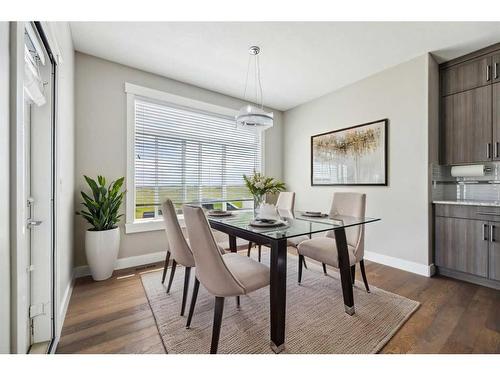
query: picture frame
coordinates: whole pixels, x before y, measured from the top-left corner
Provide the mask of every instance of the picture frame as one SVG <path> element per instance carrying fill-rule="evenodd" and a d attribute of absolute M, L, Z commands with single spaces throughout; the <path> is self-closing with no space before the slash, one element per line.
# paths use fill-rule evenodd
<path fill-rule="evenodd" d="M 386 118 L 311 136 L 311 186 L 388 186 L 388 119 Z"/>

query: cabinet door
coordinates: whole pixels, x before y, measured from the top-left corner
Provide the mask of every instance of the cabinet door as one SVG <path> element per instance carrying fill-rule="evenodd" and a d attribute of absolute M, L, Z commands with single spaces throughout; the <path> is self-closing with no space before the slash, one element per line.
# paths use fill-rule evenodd
<path fill-rule="evenodd" d="M 487 161 L 491 160 L 493 152 L 492 139 L 492 86 L 489 85 L 452 95 L 447 96 L 443 98 L 443 130 L 444 144 L 443 160 L 445 164 L 458 164 Z"/>
<path fill-rule="evenodd" d="M 498 242 L 497 238 L 500 238 L 500 230 L 499 232 L 500 226 L 496 223 L 490 223 L 492 227 L 492 233 L 491 231 L 492 241 L 490 242 L 489 255 L 489 278 L 495 280 L 500 281 L 500 242 Z"/>
<path fill-rule="evenodd" d="M 500 83 L 492 84 L 492 110 L 493 116 L 492 120 L 493 126 L 493 158 L 496 160 L 500 160 Z"/>
<path fill-rule="evenodd" d="M 500 82 L 500 54 L 497 54 L 492 57 L 492 82 Z"/>
<path fill-rule="evenodd" d="M 449 68 L 442 70 L 441 75 L 441 79 L 442 95 L 447 95 L 472 89 L 478 87 L 490 84 L 492 80 L 491 57 L 486 57 L 479 59 L 465 62 Z"/>
<path fill-rule="evenodd" d="M 484 221 L 442 217 L 436 217 L 435 220 L 436 229 L 435 233 L 436 249 L 436 265 L 450 269 L 472 274 L 484 277 L 488 277 L 488 254 L 489 232 L 488 222 Z"/>

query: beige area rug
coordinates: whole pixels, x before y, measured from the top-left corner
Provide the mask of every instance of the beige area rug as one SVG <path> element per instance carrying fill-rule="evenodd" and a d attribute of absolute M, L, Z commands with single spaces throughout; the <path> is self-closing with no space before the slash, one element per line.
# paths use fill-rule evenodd
<path fill-rule="evenodd" d="M 383 347 L 419 306 L 419 302 L 371 286 L 371 293 L 366 293 L 362 282 L 357 281 L 354 290 L 356 313 L 352 316 L 345 314 L 339 273 L 329 269 L 329 276 L 324 276 L 320 266 L 307 261 L 308 269 L 304 269 L 302 284 L 297 285 L 298 257 L 288 254 L 287 291 L 287 305 L 285 349 L 282 353 L 324 354 L 329 353 L 376 353 Z M 165 294 L 166 287 L 161 284 L 161 272 L 154 272 L 142 275 L 142 282 L 157 323 L 158 329 L 167 351 L 174 354 L 191 353 L 208 353 L 210 348 L 213 317 L 214 299 L 201 285 L 190 330 L 185 328 L 193 281 L 191 282 L 185 316 L 181 318 L 180 313 L 184 277 L 182 268 L 177 268 L 170 295 Z M 269 288 L 264 288 L 241 298 L 241 308 L 237 309 L 235 298 L 226 298 L 219 345 L 219 353 L 234 353 L 249 354 L 253 353 L 272 354 L 270 344 Z M 262 262 L 269 265 L 269 252 L 263 252 Z"/>

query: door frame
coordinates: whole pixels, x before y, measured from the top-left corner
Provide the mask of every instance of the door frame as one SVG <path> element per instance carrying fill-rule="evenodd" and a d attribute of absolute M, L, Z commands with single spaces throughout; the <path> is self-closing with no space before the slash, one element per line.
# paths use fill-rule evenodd
<path fill-rule="evenodd" d="M 25 277 L 28 265 L 24 255 L 26 221 L 24 210 L 26 193 L 24 183 L 25 164 L 23 126 L 24 116 L 24 89 L 23 85 L 24 75 L 24 36 L 25 22 L 10 22 L 10 98 L 9 102 L 10 112 L 10 232 L 11 278 L 11 353 L 26 353 L 30 346 L 26 341 L 26 319 L 29 319 L 29 314 L 25 309 L 26 302 L 19 298 L 25 291 Z M 56 169 L 56 133 L 57 65 L 47 38 L 40 22 L 34 22 L 34 26 L 39 34 L 48 56 L 51 67 L 53 86 L 51 93 L 51 177 L 51 252 L 51 335 L 49 348 L 50 352 L 54 341 L 56 330 L 56 269 L 55 265 L 56 255 L 55 233 L 56 229 L 56 191 L 55 187 Z"/>

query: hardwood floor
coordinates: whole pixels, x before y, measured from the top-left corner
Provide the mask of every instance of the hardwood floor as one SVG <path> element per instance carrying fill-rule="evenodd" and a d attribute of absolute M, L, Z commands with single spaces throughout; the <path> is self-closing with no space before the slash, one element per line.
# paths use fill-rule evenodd
<path fill-rule="evenodd" d="M 365 262 L 369 284 L 421 302 L 421 306 L 407 322 L 385 346 L 380 353 L 500 353 L 500 291 L 495 290 L 440 276 L 428 278 L 371 262 Z M 142 272 L 149 272 L 163 268 L 162 263 L 142 268 L 117 271 L 109 281 L 93 282 L 90 277 L 76 279 L 57 353 L 165 353 L 164 348 L 139 277 Z M 358 269 L 355 279 L 362 280 Z"/>

